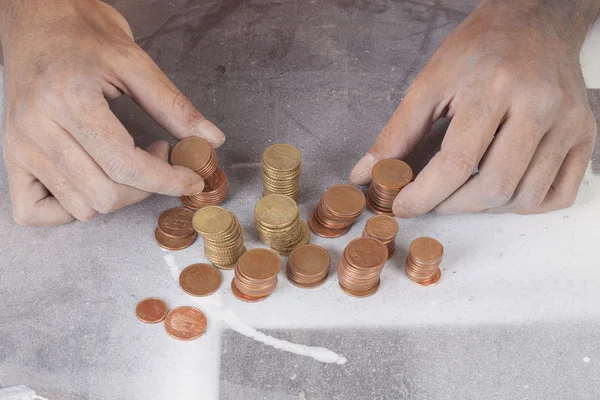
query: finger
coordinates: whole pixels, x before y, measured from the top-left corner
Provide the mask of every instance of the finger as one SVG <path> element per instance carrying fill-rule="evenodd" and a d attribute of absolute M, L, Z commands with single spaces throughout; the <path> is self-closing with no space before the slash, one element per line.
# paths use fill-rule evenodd
<path fill-rule="evenodd" d="M 505 205 L 511 200 L 515 191 L 527 169 L 543 136 L 545 130 L 526 116 L 521 115 L 508 118 L 496 135 L 479 165 L 479 173 L 473 176 L 446 200 L 436 207 L 436 212 L 445 215 L 477 212 Z"/>
<path fill-rule="evenodd" d="M 133 187 L 116 183 L 109 178 L 94 160 L 67 131 L 55 124 L 47 124 L 44 130 L 39 130 L 38 134 L 34 134 L 34 140 L 51 162 L 69 181 L 85 199 L 90 206 L 97 211 L 104 214 L 120 209 L 128 205 L 136 203 L 148 197 L 150 193 Z"/>
<path fill-rule="evenodd" d="M 6 166 L 14 219 L 17 224 L 25 226 L 51 226 L 69 223 L 75 219 L 59 202 L 55 197 L 51 196 L 45 186 L 31 174 L 6 159 Z"/>
<path fill-rule="evenodd" d="M 474 98 L 463 101 L 459 104 L 455 115 L 442 142 L 441 149 L 430 161 L 413 182 L 406 186 L 395 199 L 393 206 L 394 214 L 402 218 L 408 218 L 426 213 L 431 210 L 457 190 L 472 174 L 490 143 L 507 110 L 504 100 L 500 96 L 487 98 Z"/>
<path fill-rule="evenodd" d="M 182 139 L 192 136 L 202 137 L 211 143 L 216 148 L 223 144 L 225 137 L 222 131 L 200 113 L 191 102 L 169 79 L 150 57 L 140 49 L 139 55 L 140 59 L 138 63 L 126 65 L 119 74 L 127 91 L 137 104 L 149 114 L 152 118 L 175 138 Z"/>
<path fill-rule="evenodd" d="M 558 131 L 553 130 L 546 134 L 541 141 L 539 146 L 535 153 L 529 166 L 523 177 L 519 183 L 512 200 L 505 205 L 500 207 L 493 208 L 486 211 L 492 213 L 511 213 L 529 214 L 537 212 L 547 195 L 560 169 L 564 162 L 569 149 L 562 138 Z"/>
<path fill-rule="evenodd" d="M 361 185 L 369 183 L 371 179 L 371 170 L 375 163 L 385 158 L 403 158 L 411 152 L 430 129 L 431 125 L 438 118 L 440 113 L 436 113 L 436 108 L 440 103 L 438 96 L 431 90 L 422 88 L 420 84 L 415 81 L 386 125 L 379 134 L 374 144 L 356 164 L 350 174 L 350 179 L 354 184 Z"/>
<path fill-rule="evenodd" d="M 167 162 L 158 158 L 151 154 L 136 147 L 131 136 L 111 111 L 103 98 L 102 101 L 95 104 L 84 104 L 80 113 L 76 114 L 77 119 L 70 119 L 64 128 L 71 133 L 83 148 L 95 161 L 112 181 L 148 192 L 176 196 L 199 194 L 203 189 L 205 184 L 199 175 L 187 168 L 180 166 L 172 166 Z"/>
<path fill-rule="evenodd" d="M 533 213 L 542 213 L 571 207 L 576 201 L 577 194 L 588 167 L 593 148 L 593 140 L 592 143 L 586 141 L 571 149 L 567 155 L 558 173 L 554 182 L 551 186 L 545 199 L 537 210 L 533 210 Z"/>

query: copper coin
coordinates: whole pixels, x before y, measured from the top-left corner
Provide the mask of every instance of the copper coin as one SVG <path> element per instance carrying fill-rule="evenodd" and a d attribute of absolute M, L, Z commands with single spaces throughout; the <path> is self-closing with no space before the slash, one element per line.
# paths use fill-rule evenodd
<path fill-rule="evenodd" d="M 354 186 L 346 184 L 339 184 L 333 186 L 327 190 L 323 196 L 323 201 L 332 213 L 337 216 L 358 216 L 364 209 L 366 205 L 366 199 L 361 190 Z"/>
<path fill-rule="evenodd" d="M 173 251 L 185 249 L 193 244 L 197 236 L 195 232 L 187 237 L 180 239 L 175 239 L 167 236 L 163 234 L 161 230 L 157 227 L 155 230 L 155 239 L 158 245 L 164 249 L 167 250 Z"/>
<path fill-rule="evenodd" d="M 214 266 L 202 263 L 189 265 L 180 273 L 179 280 L 180 285 L 185 293 L 194 296 L 207 296 L 217 291 L 221 283 L 221 274 Z"/>
<path fill-rule="evenodd" d="M 238 259 L 237 266 L 238 271 L 247 278 L 258 282 L 271 279 L 277 276 L 281 268 L 281 261 L 278 255 L 273 251 L 262 248 L 255 248 L 246 252 Z"/>
<path fill-rule="evenodd" d="M 373 166 L 372 173 L 372 179 L 386 188 L 396 189 L 400 189 L 410 183 L 413 177 L 413 172 L 409 165 L 402 161 L 397 159 L 385 159 L 378 162 Z"/>
<path fill-rule="evenodd" d="M 432 286 L 438 283 L 441 278 L 441 270 L 437 267 L 433 275 L 429 278 L 425 280 L 419 280 L 413 279 L 411 278 L 410 280 L 416 284 L 422 286 Z M 409 272 L 407 270 L 407 275 L 409 275 L 409 279 L 410 278 Z M 408 267 L 410 266 L 406 265 L 406 269 L 410 268 Z"/>
<path fill-rule="evenodd" d="M 378 240 L 371 238 L 366 238 L 362 237 L 353 240 L 349 243 L 344 251 L 348 261 L 353 265 L 361 269 L 371 269 L 380 267 L 388 260 L 388 249 Z"/>
<path fill-rule="evenodd" d="M 326 238 L 336 238 L 341 236 L 348 232 L 351 228 L 351 226 L 341 229 L 330 229 L 325 227 L 319 223 L 316 219 L 317 218 L 314 212 L 309 220 L 309 225 L 312 231 L 317 235 Z"/>
<path fill-rule="evenodd" d="M 189 137 L 179 142 L 173 149 L 171 153 L 171 160 L 173 165 L 178 165 L 186 167 L 194 171 L 202 170 L 211 159 L 213 150 L 209 143 L 205 139 L 197 137 Z"/>
<path fill-rule="evenodd" d="M 369 289 L 365 291 L 360 291 L 362 292 L 351 290 L 346 288 L 340 284 L 340 288 L 347 294 L 351 296 L 361 298 L 370 296 L 377 292 L 380 286 L 380 281 L 378 281 L 376 285 Z"/>
<path fill-rule="evenodd" d="M 296 274 L 304 276 L 313 276 L 321 274 L 326 270 L 328 270 L 330 265 L 330 257 L 326 250 L 319 246 L 311 244 L 307 244 L 298 247 L 292 251 L 289 257 L 289 263 L 290 267 L 294 272 Z"/>
<path fill-rule="evenodd" d="M 151 297 L 142 300 L 137 304 L 136 309 L 136 314 L 138 319 L 143 322 L 149 324 L 153 324 L 158 323 L 164 320 L 166 316 L 168 311 L 168 307 L 166 303 L 162 300 L 158 298 Z"/>
<path fill-rule="evenodd" d="M 396 237 L 399 229 L 399 226 L 395 218 L 388 216 L 382 215 L 378 215 L 373 217 L 369 219 L 365 225 L 365 231 L 369 237 L 372 237 L 381 240 L 390 240 Z"/>
<path fill-rule="evenodd" d="M 235 277 L 231 282 L 231 288 L 232 292 L 236 298 L 245 302 L 260 302 L 270 296 L 268 295 L 261 297 L 254 297 L 248 296 L 240 291 L 237 287 L 235 283 Z"/>
<path fill-rule="evenodd" d="M 182 306 L 174 309 L 169 312 L 166 317 L 164 323 L 165 328 L 168 334 L 172 337 L 179 340 L 192 340 L 201 336 L 205 333 L 207 325 L 207 319 L 204 313 L 194 307 L 186 306 Z"/>
<path fill-rule="evenodd" d="M 435 262 L 443 257 L 443 247 L 440 242 L 433 238 L 429 237 L 421 237 L 416 239 L 411 243 L 410 248 L 410 255 L 414 258 L 421 262 L 425 263 L 430 262 Z"/>
<path fill-rule="evenodd" d="M 164 235 L 176 238 L 186 237 L 194 233 L 194 229 L 192 221 L 195 212 L 185 208 L 179 207 L 177 208 L 172 208 L 165 211 L 159 216 L 158 223 L 158 227 Z"/>

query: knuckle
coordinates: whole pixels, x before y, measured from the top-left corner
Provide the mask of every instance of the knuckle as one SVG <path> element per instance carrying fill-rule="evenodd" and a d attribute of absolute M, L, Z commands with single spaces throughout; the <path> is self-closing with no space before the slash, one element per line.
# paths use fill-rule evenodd
<path fill-rule="evenodd" d="M 501 93 L 505 91 L 507 87 L 513 80 L 513 73 L 510 67 L 507 66 L 505 62 L 498 62 L 493 65 L 492 70 L 492 74 L 491 78 L 489 82 L 490 91 L 493 93 Z"/>
<path fill-rule="evenodd" d="M 93 206 L 95 210 L 102 214 L 107 214 L 116 211 L 119 207 L 119 197 L 116 190 L 114 188 L 110 188 L 110 189 L 103 191 L 101 195 L 97 197 Z"/>
<path fill-rule="evenodd" d="M 99 214 L 94 209 L 87 207 L 87 208 L 80 210 L 78 210 L 75 216 L 76 219 L 82 222 L 89 222 Z"/>
<path fill-rule="evenodd" d="M 491 208 L 498 207 L 506 204 L 511 200 L 517 185 L 516 180 L 510 175 L 505 173 L 495 178 L 489 179 L 487 183 L 484 186 L 482 195 L 484 204 Z"/>
<path fill-rule="evenodd" d="M 526 213 L 531 212 L 536 209 L 540 207 L 545 198 L 547 193 L 547 189 L 540 185 L 532 185 L 527 189 L 523 193 L 518 195 L 515 199 L 515 203 L 518 209 L 523 211 Z"/>
<path fill-rule="evenodd" d="M 577 191 L 572 191 L 574 192 L 565 193 L 561 193 L 558 197 L 557 195 L 556 204 L 556 208 L 558 209 L 562 209 L 569 208 L 575 204 L 577 196 Z"/>
<path fill-rule="evenodd" d="M 473 173 L 476 167 L 477 163 L 474 157 L 461 151 L 452 150 L 454 151 L 441 151 L 442 160 L 444 171 L 449 169 L 457 173 L 461 180 L 465 180 L 469 178 Z"/>
<path fill-rule="evenodd" d="M 23 226 L 30 226 L 34 224 L 34 222 L 31 211 L 28 207 L 22 204 L 17 204 L 13 203 L 12 213 L 13 219 L 18 225 Z"/>
<path fill-rule="evenodd" d="M 127 185 L 134 181 L 137 175 L 133 159 L 131 154 L 124 152 L 114 152 L 109 157 L 104 160 L 103 167 L 104 170 L 111 180 L 118 183 Z"/>

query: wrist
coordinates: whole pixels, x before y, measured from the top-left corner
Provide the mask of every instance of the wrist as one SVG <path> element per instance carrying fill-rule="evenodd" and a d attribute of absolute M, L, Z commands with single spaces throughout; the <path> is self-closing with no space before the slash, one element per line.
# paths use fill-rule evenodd
<path fill-rule="evenodd" d="M 600 0 L 574 0 L 570 1 L 558 0 L 482 0 L 477 9 L 491 14 L 502 15 L 512 24 L 516 21 L 523 21 L 523 23 L 536 28 L 549 39 L 560 40 L 568 43 L 579 51 L 591 27 L 600 15 Z"/>

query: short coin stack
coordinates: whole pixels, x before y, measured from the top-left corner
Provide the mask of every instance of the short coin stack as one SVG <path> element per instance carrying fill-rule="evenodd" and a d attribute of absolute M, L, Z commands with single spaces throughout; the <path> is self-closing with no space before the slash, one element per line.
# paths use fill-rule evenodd
<path fill-rule="evenodd" d="M 182 196 L 181 200 L 184 205 L 193 209 L 199 209 L 207 205 L 215 205 L 219 204 L 226 198 L 229 184 L 226 175 L 222 170 L 218 168 L 218 162 L 216 154 L 213 148 L 205 139 L 197 137 L 191 137 L 183 140 L 174 147 L 171 154 L 171 160 L 173 165 L 177 165 L 184 166 L 193 170 L 202 177 L 205 182 L 205 187 L 202 193 L 191 196 Z"/>
<path fill-rule="evenodd" d="M 204 251 L 205 255 L 212 264 L 221 269 L 233 269 L 238 259 L 246 250 L 244 246 L 243 232 L 239 223 L 235 215 L 222 207 L 216 206 L 207 206 L 197 211 L 193 218 L 193 227 L 204 239 Z"/>
<path fill-rule="evenodd" d="M 366 204 L 366 200 L 364 194 L 357 188 L 351 185 L 345 184 L 337 184 L 328 189 L 322 197 L 315 211 L 309 220 L 309 224 L 313 232 L 318 235 L 327 238 L 332 238 L 341 236 L 350 230 L 351 226 L 364 211 Z"/>
<path fill-rule="evenodd" d="M 380 241 L 388 248 L 388 259 L 391 258 L 395 250 L 395 239 L 399 229 L 398 223 L 393 217 L 385 215 L 377 215 L 369 219 L 365 225 L 363 233 L 363 237 L 370 237 Z"/>
<path fill-rule="evenodd" d="M 409 165 L 400 160 L 394 159 L 384 159 L 375 164 L 372 170 L 372 182 L 369 188 L 367 200 L 370 209 L 377 214 L 393 215 L 392 208 L 393 202 L 400 190 L 412 180 L 413 175 L 412 170 Z"/>
<path fill-rule="evenodd" d="M 262 156 L 262 170 L 263 196 L 267 196 L 273 194 L 280 194 L 285 195 L 295 200 L 299 198 L 301 190 L 300 187 L 300 178 L 302 166 L 301 154 L 298 149 L 293 146 L 286 144 L 275 144 L 266 149 Z"/>
<path fill-rule="evenodd" d="M 234 277 L 231 284 L 232 292 L 238 299 L 248 302 L 257 302 L 265 299 L 273 292 L 276 287 L 278 281 L 277 276 L 281 268 L 281 262 L 279 256 L 274 252 L 270 250 L 261 248 L 257 248 L 244 253 L 239 259 L 235 268 Z"/>
<path fill-rule="evenodd" d="M 155 240 L 159 246 L 167 250 L 180 250 L 189 247 L 195 241 L 196 237 L 192 222 L 193 215 L 193 211 L 183 208 L 172 208 L 165 211 L 159 216 L 157 228 L 155 230 Z"/>
<path fill-rule="evenodd" d="M 340 261 L 338 265 L 338 281 L 341 288 L 348 294 L 355 297 L 366 297 L 375 293 L 378 289 L 380 285 L 380 274 L 383 267 L 388 258 L 388 252 L 386 247 L 378 240 L 371 238 L 357 238 L 350 242 L 344 250 Z"/>
<path fill-rule="evenodd" d="M 298 207 L 295 201 L 285 195 L 277 194 L 273 194 L 264 197 L 256 203 L 254 211 L 256 228 L 262 241 L 279 253 L 286 256 L 295 248 L 300 245 L 308 243 L 310 239 L 310 233 L 308 227 L 305 222 L 300 220 Z"/>
<path fill-rule="evenodd" d="M 327 252 L 321 247 L 311 244 L 307 244 L 298 247 L 290 253 L 286 267 L 287 276 L 291 283 L 302 288 L 313 288 L 319 286 L 324 283 L 328 276 L 330 264 L 330 258 Z"/>
<path fill-rule="evenodd" d="M 441 270 L 438 268 L 441 263 L 443 255 L 443 246 L 435 239 L 428 237 L 421 237 L 414 240 L 411 244 L 409 254 L 406 260 L 405 269 L 407 276 L 414 282 L 420 285 L 425 286 L 433 285 L 438 282 L 441 276 Z"/>

